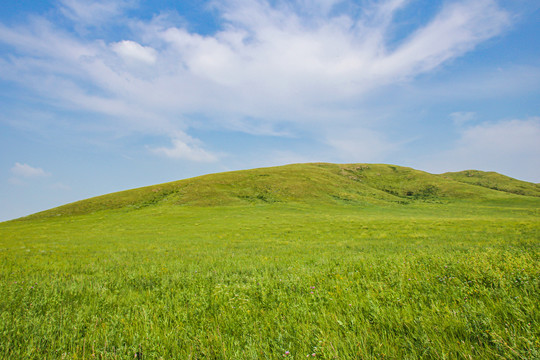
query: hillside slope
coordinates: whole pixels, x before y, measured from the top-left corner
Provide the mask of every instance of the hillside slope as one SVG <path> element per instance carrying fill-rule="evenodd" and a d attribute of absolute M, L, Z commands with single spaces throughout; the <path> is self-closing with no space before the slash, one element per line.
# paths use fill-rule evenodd
<path fill-rule="evenodd" d="M 442 176 L 461 182 L 488 188 L 515 194 L 540 197 L 540 184 L 536 184 L 518 180 L 495 172 L 487 172 L 475 170 L 464 170 L 466 171 L 444 173 Z"/>
<path fill-rule="evenodd" d="M 370 205 L 403 204 L 424 201 L 479 200 L 510 200 L 526 196 L 539 196 L 534 190 L 537 185 L 523 182 L 500 175 L 490 176 L 488 186 L 465 180 L 457 173 L 451 173 L 436 175 L 410 168 L 383 164 L 345 164 L 311 163 L 245 170 L 213 174 L 135 189 L 109 194 L 69 204 L 32 215 L 25 219 L 56 216 L 85 214 L 97 211 L 123 208 L 128 209 L 138 209 L 143 207 L 169 205 L 182 206 L 220 206 L 274 203 L 300 203 Z"/>

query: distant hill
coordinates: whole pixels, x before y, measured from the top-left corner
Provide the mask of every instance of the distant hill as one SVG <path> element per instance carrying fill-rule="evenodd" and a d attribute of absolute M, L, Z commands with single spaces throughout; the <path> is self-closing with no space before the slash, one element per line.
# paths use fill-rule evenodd
<path fill-rule="evenodd" d="M 126 210 L 152 206 L 221 206 L 278 203 L 311 203 L 335 205 L 373 205 L 406 204 L 417 202 L 436 202 L 466 200 L 509 200 L 527 197 L 540 197 L 540 185 L 524 182 L 496 173 L 487 173 L 473 170 L 436 175 L 406 167 L 382 164 L 348 164 L 308 163 L 212 174 L 109 194 L 80 201 L 35 214 L 25 218 L 38 218 L 56 216 L 85 214 L 105 210 L 125 208 Z"/>
<path fill-rule="evenodd" d="M 495 172 L 486 172 L 475 170 L 465 170 L 467 171 L 453 172 L 449 172 L 441 175 L 445 177 L 465 183 L 484 187 L 515 194 L 540 197 L 540 184 L 536 184 L 518 180 Z"/>

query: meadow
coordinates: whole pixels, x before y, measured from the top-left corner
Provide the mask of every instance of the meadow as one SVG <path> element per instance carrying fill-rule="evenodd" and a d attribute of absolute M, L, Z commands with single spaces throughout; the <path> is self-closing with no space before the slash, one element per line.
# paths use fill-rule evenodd
<path fill-rule="evenodd" d="M 159 206 L 127 207 L 95 211 L 82 215 L 46 216 L 0 223 L 0 358 L 7 359 L 505 359 L 540 359 L 540 209 L 538 200 L 526 196 L 523 200 L 486 200 L 420 201 L 382 205 L 303 202 L 253 202 L 249 204 L 220 206 L 181 206 L 165 203 Z"/>

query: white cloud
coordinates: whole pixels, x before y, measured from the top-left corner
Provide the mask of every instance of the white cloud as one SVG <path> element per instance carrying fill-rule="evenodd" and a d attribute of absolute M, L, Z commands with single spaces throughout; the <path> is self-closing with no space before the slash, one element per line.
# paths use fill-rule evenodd
<path fill-rule="evenodd" d="M 41 168 L 33 167 L 27 164 L 22 164 L 17 162 L 11 169 L 11 173 L 14 175 L 18 177 L 29 178 L 37 178 L 50 176 L 51 174 L 45 171 Z"/>
<path fill-rule="evenodd" d="M 540 161 L 540 118 L 536 117 L 531 119 L 501 121 L 497 123 L 484 123 L 467 129 L 463 132 L 461 140 L 459 142 L 459 148 L 472 152 L 483 153 L 492 153 L 496 152 L 502 155 L 515 153 L 526 154 L 534 154 L 536 158 Z"/>
<path fill-rule="evenodd" d="M 114 52 L 116 52 L 118 55 L 127 60 L 134 60 L 150 64 L 156 63 L 156 52 L 152 47 L 143 46 L 136 42 L 127 40 L 125 40 L 120 42 L 114 43 L 111 46 Z"/>
<path fill-rule="evenodd" d="M 112 18 L 121 14 L 123 9 L 130 6 L 131 1 L 113 0 L 64 0 L 60 0 L 60 10 L 66 17 L 74 21 L 78 24 L 93 25 L 104 22 Z"/>
<path fill-rule="evenodd" d="M 425 25 L 421 25 L 400 43 L 389 46 L 387 36 L 396 12 L 413 3 L 405 0 L 374 1 L 358 16 L 332 10 L 345 1 L 329 0 L 284 2 L 227 0 L 215 4 L 224 25 L 220 31 L 205 36 L 190 31 L 183 25 L 161 18 L 150 21 L 128 21 L 134 32 L 130 40 L 110 42 L 70 33 L 43 18 L 21 27 L 0 26 L 0 41 L 18 50 L 8 56 L 0 56 L 1 77 L 34 91 L 56 107 L 98 113 L 116 119 L 119 128 L 168 136 L 172 131 L 187 130 L 203 118 L 207 127 L 254 132 L 253 126 L 239 126 L 257 118 L 256 131 L 278 136 L 277 128 L 297 128 L 315 133 L 319 140 L 324 141 L 327 131 L 340 124 L 352 124 L 358 117 L 358 103 L 371 90 L 428 72 L 471 50 L 480 43 L 502 32 L 509 24 L 509 15 L 492 0 L 465 0 L 449 3 Z M 119 15 L 129 2 L 63 0 L 61 8 L 67 17 L 87 22 L 100 17 L 107 19 Z M 157 152 L 165 155 L 209 161 L 212 157 L 197 144 L 175 138 L 172 148 L 160 148 Z M 349 152 L 360 145 L 344 140 L 331 140 L 331 145 Z M 374 155 L 377 149 L 383 153 L 387 147 L 378 143 L 361 151 Z M 365 119 L 361 126 L 367 130 L 374 125 Z M 305 9 L 312 5 L 314 10 L 306 17 Z"/>
<path fill-rule="evenodd" d="M 172 143 L 172 147 L 167 147 L 151 148 L 150 150 L 155 153 L 174 159 L 180 159 L 198 162 L 214 162 L 218 160 L 219 156 L 204 149 L 200 141 L 182 133 L 178 133 L 171 141 Z"/>
<path fill-rule="evenodd" d="M 469 122 L 470 122 L 476 118 L 476 113 L 474 112 L 454 112 L 449 115 L 450 118 L 456 126 L 461 126 Z"/>
<path fill-rule="evenodd" d="M 419 29 L 408 39 L 392 53 L 382 56 L 374 66 L 374 71 L 382 76 L 408 77 L 434 69 L 446 61 L 468 52 L 481 42 L 498 34 L 509 25 L 509 15 L 501 10 L 493 0 L 471 0 L 451 3 L 445 6 L 441 11 L 428 25 Z"/>
<path fill-rule="evenodd" d="M 540 117 L 522 119 L 506 120 L 494 123 L 484 123 L 463 129 L 459 140 L 454 144 L 453 148 L 443 153 L 432 155 L 423 167 L 436 172 L 456 171 L 468 169 L 475 169 L 500 172 L 504 174 L 511 174 L 521 179 L 540 183 Z"/>

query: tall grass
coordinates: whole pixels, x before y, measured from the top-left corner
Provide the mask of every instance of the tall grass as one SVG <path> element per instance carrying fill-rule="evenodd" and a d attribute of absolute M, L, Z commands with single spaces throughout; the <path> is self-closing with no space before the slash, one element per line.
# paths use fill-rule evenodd
<path fill-rule="evenodd" d="M 211 208 L 167 206 L 129 210 L 102 211 L 89 215 L 0 223 L 0 359 L 297 359 L 306 358 L 343 359 L 540 359 L 540 255 L 538 206 L 516 206 L 512 208 L 464 203 L 377 207 L 339 207 L 274 204 L 259 206 L 217 207 Z"/>

